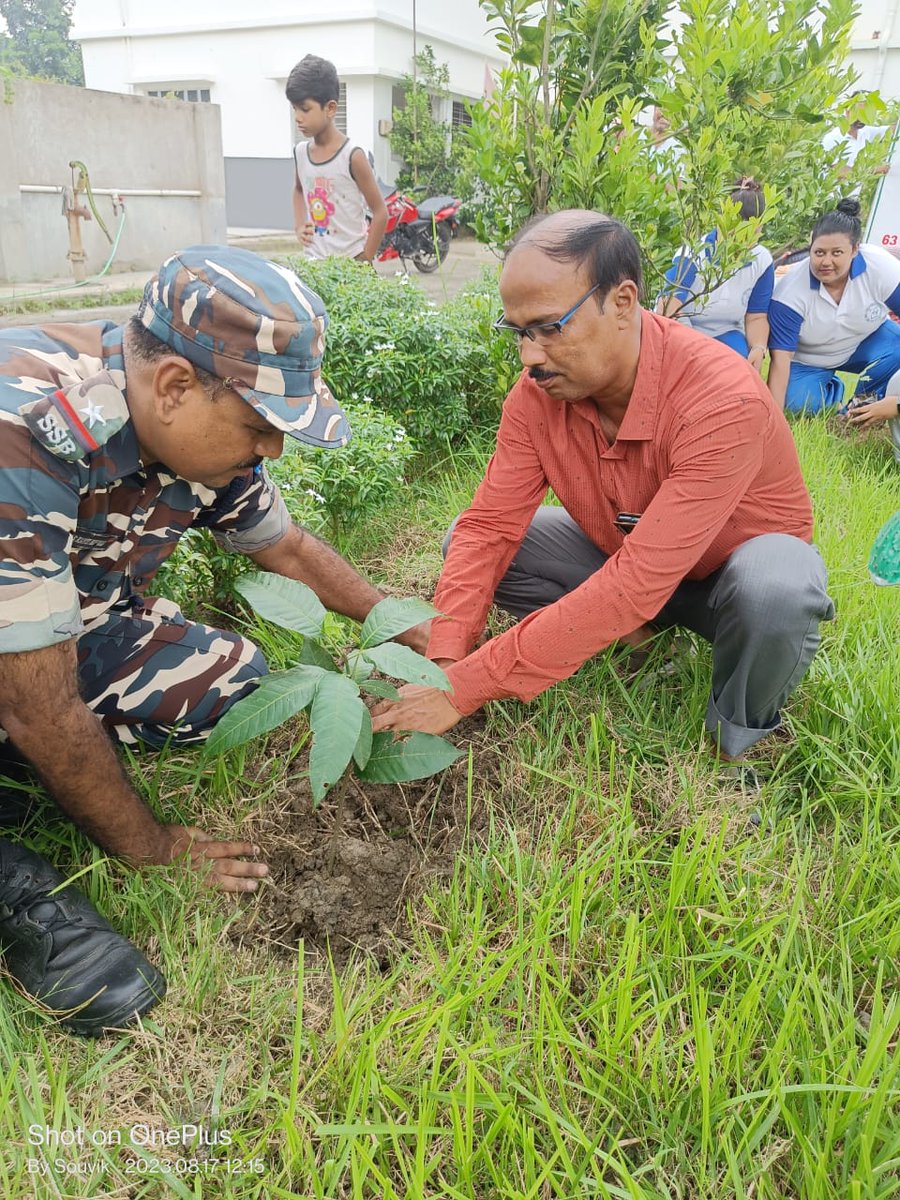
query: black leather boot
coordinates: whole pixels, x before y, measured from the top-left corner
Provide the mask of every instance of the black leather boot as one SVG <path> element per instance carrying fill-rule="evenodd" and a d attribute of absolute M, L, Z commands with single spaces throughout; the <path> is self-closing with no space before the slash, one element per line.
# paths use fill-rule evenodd
<path fill-rule="evenodd" d="M 87 1036 L 99 1036 L 105 1028 L 122 1028 L 150 1010 L 165 994 L 166 985 L 163 977 L 125 937 L 115 931 L 76 888 L 65 884 L 64 878 L 35 852 L 0 837 L 0 948 L 8 974 L 73 1032 Z"/>

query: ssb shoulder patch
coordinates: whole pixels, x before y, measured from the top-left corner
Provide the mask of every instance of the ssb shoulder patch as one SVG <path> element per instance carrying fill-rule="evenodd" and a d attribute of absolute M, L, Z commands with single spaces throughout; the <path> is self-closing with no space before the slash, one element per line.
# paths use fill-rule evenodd
<path fill-rule="evenodd" d="M 79 461 L 104 444 L 123 427 L 129 417 L 125 398 L 115 376 L 121 376 L 124 387 L 124 373 L 105 371 L 63 389 L 58 389 L 19 407 L 18 412 L 39 442 L 54 455 L 67 461 Z"/>

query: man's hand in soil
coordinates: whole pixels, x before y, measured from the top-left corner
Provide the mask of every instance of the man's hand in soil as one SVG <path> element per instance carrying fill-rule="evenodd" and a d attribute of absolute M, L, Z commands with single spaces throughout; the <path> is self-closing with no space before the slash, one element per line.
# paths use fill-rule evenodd
<path fill-rule="evenodd" d="M 256 879 L 267 872 L 264 864 L 237 861 L 256 852 L 248 842 L 218 842 L 202 831 L 161 824 L 127 779 L 114 748 L 97 717 L 79 697 L 75 641 L 70 641 L 37 650 L 0 655 L 0 723 L 18 750 L 32 763 L 58 807 L 101 847 L 135 865 L 166 864 L 189 850 L 192 865 L 214 864 L 209 881 L 228 891 L 254 890 Z"/>
<path fill-rule="evenodd" d="M 372 711 L 372 732 L 391 731 L 403 732 L 415 731 L 439 735 L 454 727 L 462 718 L 445 691 L 413 684 L 408 684 L 399 689 L 400 697 L 399 701 L 382 701 Z"/>
<path fill-rule="evenodd" d="M 265 863 L 243 861 L 243 857 L 259 855 L 259 848 L 248 842 L 221 842 L 199 828 L 171 825 L 164 828 L 170 843 L 170 856 L 168 861 L 173 862 L 184 857 L 191 868 L 206 872 L 205 883 L 227 892 L 254 892 L 258 885 L 257 880 L 269 873 Z"/>

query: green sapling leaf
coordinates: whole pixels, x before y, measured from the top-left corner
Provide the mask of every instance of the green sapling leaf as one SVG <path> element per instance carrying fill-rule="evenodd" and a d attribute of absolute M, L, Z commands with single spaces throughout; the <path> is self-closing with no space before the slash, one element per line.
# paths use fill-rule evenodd
<path fill-rule="evenodd" d="M 368 782 L 381 783 L 398 783 L 427 777 L 447 767 L 462 755 L 463 751 L 454 747 L 444 739 L 433 735 L 416 732 L 401 740 L 395 740 L 393 733 L 375 733 L 373 737 L 371 753 L 365 768 L 359 771 L 360 777 Z"/>
<path fill-rule="evenodd" d="M 299 663 L 317 666 L 326 671 L 337 672 L 339 668 L 328 651 L 314 638 L 308 636 L 303 639 L 303 644 L 299 658 Z"/>
<path fill-rule="evenodd" d="M 357 682 L 360 683 L 365 680 L 371 675 L 375 668 L 373 663 L 369 661 L 359 650 L 352 650 L 347 657 L 345 667 L 346 673 Z"/>
<path fill-rule="evenodd" d="M 405 646 L 391 642 L 365 649 L 365 656 L 383 673 L 391 677 L 448 691 L 451 686 L 443 670 L 428 659 Z"/>
<path fill-rule="evenodd" d="M 353 758 L 359 770 L 365 769 L 371 754 L 373 736 L 371 716 L 368 709 L 363 704 L 362 709 L 362 717 L 359 738 L 353 752 Z"/>
<path fill-rule="evenodd" d="M 203 747 L 204 757 L 210 757 L 242 744 L 277 727 L 303 709 L 312 701 L 324 672 L 318 667 L 304 665 L 265 676 L 255 690 L 234 704 L 215 726 Z"/>
<path fill-rule="evenodd" d="M 400 700 L 400 694 L 397 688 L 392 684 L 387 681 L 379 679 L 369 679 L 359 682 L 360 690 L 367 693 L 382 699 L 396 700 Z"/>
<path fill-rule="evenodd" d="M 415 598 L 402 598 L 388 597 L 375 605 L 370 611 L 363 624 L 360 635 L 360 648 L 365 650 L 372 646 L 378 645 L 439 614 L 437 610 L 428 602 Z"/>
<path fill-rule="evenodd" d="M 297 631 L 309 637 L 318 637 L 321 632 L 326 610 L 314 592 L 303 583 L 267 572 L 256 572 L 238 579 L 234 587 L 248 602 L 258 614 L 284 628 Z"/>
<path fill-rule="evenodd" d="M 329 789 L 341 778 L 359 741 L 362 723 L 361 710 L 366 711 L 357 686 L 348 676 L 322 672 L 310 710 L 310 724 L 313 737 L 309 761 L 309 773 L 314 807 L 319 805 Z"/>

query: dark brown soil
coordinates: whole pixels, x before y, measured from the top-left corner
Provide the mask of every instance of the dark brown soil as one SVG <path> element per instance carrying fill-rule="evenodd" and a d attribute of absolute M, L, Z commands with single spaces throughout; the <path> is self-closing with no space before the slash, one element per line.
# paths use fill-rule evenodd
<path fill-rule="evenodd" d="M 415 902 L 432 879 L 451 876 L 457 856 L 483 840 L 491 797 L 501 795 L 500 750 L 485 735 L 483 718 L 473 717 L 458 725 L 450 735 L 455 745 L 467 752 L 448 769 L 436 777 L 399 785 L 372 785 L 351 776 L 346 787 L 337 837 L 333 835 L 340 802 L 332 792 L 318 809 L 313 809 L 303 761 L 297 759 L 297 772 L 286 781 L 280 805 L 271 806 L 242 831 L 263 847 L 272 882 L 261 888 L 253 904 L 230 931 L 238 939 L 268 940 L 271 950 L 294 954 L 301 937 L 307 947 L 329 951 L 339 963 L 358 947 L 386 963 L 390 949 L 405 932 L 407 903 Z M 472 790 L 469 796 L 469 748 L 473 756 Z"/>

